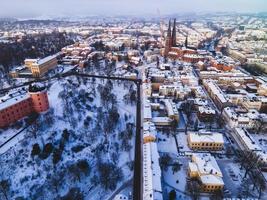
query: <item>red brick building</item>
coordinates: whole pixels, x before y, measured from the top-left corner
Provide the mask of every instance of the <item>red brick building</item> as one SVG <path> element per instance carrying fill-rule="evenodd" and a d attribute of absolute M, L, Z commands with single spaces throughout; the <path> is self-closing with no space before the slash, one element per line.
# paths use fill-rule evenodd
<path fill-rule="evenodd" d="M 30 86 L 28 92 L 24 92 L 20 91 L 15 93 L 10 94 L 0 99 L 0 127 L 6 127 L 15 122 L 29 115 L 34 112 L 40 113 L 43 112 L 47 111 L 49 109 L 49 105 L 47 93 L 46 89 L 44 87 Z"/>
<path fill-rule="evenodd" d="M 219 70 L 226 71 L 230 71 L 232 70 L 234 66 L 228 63 L 222 62 L 220 62 L 216 60 L 212 60 L 211 63 L 212 67 L 214 67 Z"/>

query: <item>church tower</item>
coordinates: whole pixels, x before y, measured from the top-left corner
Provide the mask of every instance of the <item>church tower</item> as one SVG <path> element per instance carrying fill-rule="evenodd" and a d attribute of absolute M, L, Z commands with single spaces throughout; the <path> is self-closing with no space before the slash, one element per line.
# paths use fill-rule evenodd
<path fill-rule="evenodd" d="M 186 36 L 185 45 L 186 48 L 188 48 L 188 36 Z"/>
<path fill-rule="evenodd" d="M 174 21 L 172 33 L 172 46 L 175 47 L 177 43 L 176 42 L 176 19 L 174 19 Z"/>
<path fill-rule="evenodd" d="M 165 47 L 164 56 L 168 56 L 168 54 L 172 46 L 172 41 L 171 26 L 171 21 L 169 21 L 169 25 L 167 35 L 165 42 Z"/>

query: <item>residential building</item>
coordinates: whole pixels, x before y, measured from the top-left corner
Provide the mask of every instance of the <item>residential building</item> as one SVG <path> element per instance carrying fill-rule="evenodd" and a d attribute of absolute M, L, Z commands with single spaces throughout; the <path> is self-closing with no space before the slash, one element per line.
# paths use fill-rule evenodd
<path fill-rule="evenodd" d="M 223 175 L 214 157 L 207 153 L 195 153 L 192 155 L 192 159 L 189 163 L 188 173 L 190 178 L 195 178 L 199 180 L 201 184 L 201 187 L 204 192 L 212 192 L 220 190 L 222 190 L 224 186 L 223 178 L 222 180 Z"/>
<path fill-rule="evenodd" d="M 157 147 L 157 144 L 154 142 L 148 142 L 143 145 L 143 199 L 148 200 L 162 200 L 163 198 L 162 194 L 161 177 L 161 169 L 159 163 L 159 155 Z"/>
<path fill-rule="evenodd" d="M 169 119 L 170 118 L 177 121 L 178 123 L 179 119 L 179 113 L 175 103 L 172 103 L 174 102 L 170 99 L 164 99 L 164 102 Z"/>
<path fill-rule="evenodd" d="M 144 122 L 143 125 L 143 142 L 144 144 L 150 142 L 155 142 L 156 140 L 156 128 L 154 124 L 155 123 L 149 122 Z"/>
<path fill-rule="evenodd" d="M 238 145 L 241 149 L 242 150 L 250 151 L 255 153 L 260 156 L 261 161 L 265 163 L 267 163 L 267 156 L 266 152 L 262 150 L 262 149 L 257 143 L 250 133 L 244 128 L 235 128 L 234 131 L 231 132 L 233 137 Z"/>
<path fill-rule="evenodd" d="M 221 150 L 223 149 L 224 141 L 223 137 L 221 133 L 217 133 L 205 131 L 201 131 L 197 132 L 189 132 L 187 137 L 188 145 L 191 149 L 206 150 L 214 151 Z"/>

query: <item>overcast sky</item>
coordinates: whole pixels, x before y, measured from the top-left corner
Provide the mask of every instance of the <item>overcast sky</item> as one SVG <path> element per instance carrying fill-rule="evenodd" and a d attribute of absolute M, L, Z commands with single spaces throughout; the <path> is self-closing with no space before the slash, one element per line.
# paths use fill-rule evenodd
<path fill-rule="evenodd" d="M 267 0 L 0 0 L 0 17 L 27 17 L 50 16 L 62 16 L 67 15 L 72 16 L 84 16 L 104 14 L 111 15 L 124 15 L 128 14 L 132 15 L 157 14 L 157 9 L 159 9 L 162 14 L 171 14 L 185 12 L 196 12 L 225 11 L 248 12 L 256 12 L 267 11 Z"/>

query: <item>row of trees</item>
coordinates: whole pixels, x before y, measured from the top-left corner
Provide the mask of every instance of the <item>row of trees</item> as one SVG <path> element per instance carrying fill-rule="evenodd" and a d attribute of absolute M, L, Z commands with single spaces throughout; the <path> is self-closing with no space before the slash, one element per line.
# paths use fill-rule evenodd
<path fill-rule="evenodd" d="M 253 185 L 253 191 L 257 188 L 259 200 L 261 198 L 262 192 L 266 187 L 266 184 L 265 179 L 261 173 L 261 169 L 265 167 L 266 167 L 264 163 L 261 159 L 260 155 L 256 154 L 255 152 L 249 151 L 239 151 L 241 150 L 237 151 L 237 156 L 236 158 L 239 163 L 240 163 L 242 169 L 246 170 L 242 179 L 243 183 L 243 187 L 246 187 L 246 181 L 248 178 L 248 174 Z"/>

